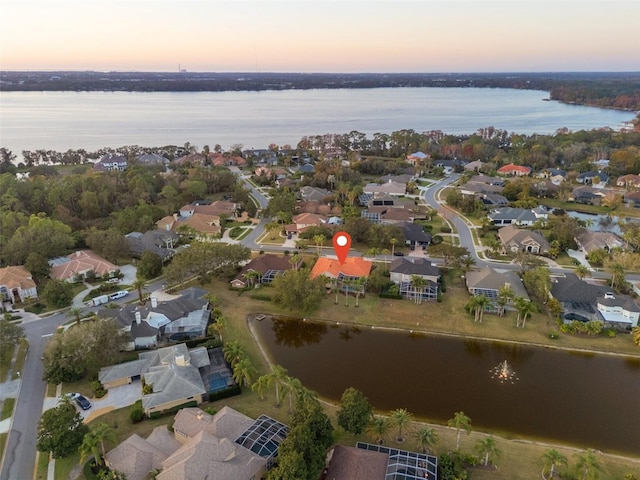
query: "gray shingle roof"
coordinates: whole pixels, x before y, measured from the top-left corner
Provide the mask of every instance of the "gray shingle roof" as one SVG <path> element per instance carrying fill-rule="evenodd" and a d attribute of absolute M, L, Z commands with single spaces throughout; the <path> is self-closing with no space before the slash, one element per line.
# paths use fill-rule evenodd
<path fill-rule="evenodd" d="M 466 281 L 468 289 L 481 289 L 498 291 L 508 283 L 515 294 L 515 295 L 523 298 L 530 299 L 520 278 L 515 272 L 507 271 L 500 273 L 489 267 L 479 270 L 473 270 L 468 272 L 466 276 Z"/>
<path fill-rule="evenodd" d="M 440 271 L 438 267 L 432 265 L 430 261 L 423 258 L 408 258 L 402 257 L 397 259 L 396 259 L 391 263 L 390 272 L 411 275 L 440 276 Z"/>

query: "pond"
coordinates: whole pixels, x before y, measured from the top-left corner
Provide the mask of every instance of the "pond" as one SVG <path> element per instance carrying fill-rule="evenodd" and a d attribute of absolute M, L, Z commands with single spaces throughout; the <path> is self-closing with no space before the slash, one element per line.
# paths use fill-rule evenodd
<path fill-rule="evenodd" d="M 475 429 L 495 432 L 512 437 L 526 437 L 637 456 L 640 451 L 640 416 L 637 409 L 640 396 L 640 358 L 573 352 L 514 344 L 444 336 L 434 336 L 386 330 L 265 317 L 262 321 L 252 320 L 253 332 L 273 362 L 281 365 L 308 388 L 316 391 L 323 397 L 338 402 L 344 390 L 351 386 L 362 391 L 378 411 L 388 412 L 397 408 L 405 408 L 418 417 L 444 424 L 458 411 L 465 411 Z M 501 381 L 498 367 L 506 360 L 514 377 Z"/>

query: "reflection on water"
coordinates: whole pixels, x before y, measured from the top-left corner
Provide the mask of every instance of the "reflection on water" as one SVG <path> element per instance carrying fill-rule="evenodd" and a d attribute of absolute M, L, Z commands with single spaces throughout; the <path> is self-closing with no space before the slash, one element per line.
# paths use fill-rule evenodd
<path fill-rule="evenodd" d="M 485 429 L 605 450 L 637 455 L 640 448 L 640 417 L 637 413 L 637 402 L 640 397 L 640 359 L 538 348 L 513 343 L 487 342 L 469 339 L 415 334 L 333 324 L 322 324 L 292 319 L 277 318 L 252 323 L 256 336 L 275 362 L 286 368 L 289 374 L 301 380 L 305 386 L 336 402 L 347 387 L 354 387 L 362 391 L 379 411 L 388 412 L 397 408 L 405 408 L 417 416 L 444 424 L 458 411 L 463 411 L 471 418 L 475 429 Z M 519 381 L 499 383 L 492 377 L 492 370 L 506 361 L 517 375 Z"/>

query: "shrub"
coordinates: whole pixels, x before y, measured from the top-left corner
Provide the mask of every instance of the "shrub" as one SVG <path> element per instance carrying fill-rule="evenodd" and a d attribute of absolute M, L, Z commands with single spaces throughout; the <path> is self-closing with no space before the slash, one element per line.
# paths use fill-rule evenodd
<path fill-rule="evenodd" d="M 93 380 L 90 385 L 92 389 L 95 398 L 101 398 L 105 396 L 107 392 L 106 391 L 103 387 L 99 380 Z"/>
<path fill-rule="evenodd" d="M 144 412 L 141 401 L 139 400 L 133 405 L 131 409 L 130 416 L 131 421 L 135 424 L 141 422 L 144 418 Z"/>
<path fill-rule="evenodd" d="M 451 228 L 447 226 L 442 226 L 440 230 L 442 234 L 443 233 L 447 233 L 447 234 L 452 232 Z"/>
<path fill-rule="evenodd" d="M 233 385 L 225 389 L 210 393 L 209 396 L 209 401 L 212 402 L 219 400 L 236 396 L 241 394 L 241 389 L 239 385 Z"/>
<path fill-rule="evenodd" d="M 559 333 L 556 331 L 552 331 L 548 333 L 547 336 L 550 339 L 558 339 L 559 337 Z"/>

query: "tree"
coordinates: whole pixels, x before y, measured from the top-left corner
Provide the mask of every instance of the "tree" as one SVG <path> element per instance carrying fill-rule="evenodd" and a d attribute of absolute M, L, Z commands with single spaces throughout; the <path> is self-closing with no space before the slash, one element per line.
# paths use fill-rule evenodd
<path fill-rule="evenodd" d="M 36 447 L 40 452 L 49 452 L 54 459 L 63 458 L 71 454 L 76 452 L 82 443 L 84 437 L 88 431 L 88 427 L 83 423 L 83 419 L 72 404 L 68 403 L 63 403 L 43 413 L 38 424 L 37 444 Z"/>
<path fill-rule="evenodd" d="M 466 248 L 453 245 L 449 243 L 444 242 L 430 246 L 429 253 L 434 256 L 443 258 L 443 268 L 447 269 L 453 265 L 458 263 L 463 256 L 469 256 L 469 252 Z"/>
<path fill-rule="evenodd" d="M 148 280 L 158 277 L 162 272 L 163 263 L 161 257 L 155 253 L 150 251 L 146 251 L 142 253 L 139 263 L 138 261 L 137 274 L 142 278 Z"/>
<path fill-rule="evenodd" d="M 223 332 L 227 325 L 228 321 L 226 317 L 220 316 L 219 316 L 214 323 L 210 324 L 209 329 L 217 333 L 220 339 L 220 342 L 223 342 Z"/>
<path fill-rule="evenodd" d="M 506 285 L 499 289 L 497 298 L 496 302 L 498 306 L 498 316 L 504 316 L 505 312 L 505 308 L 509 301 L 514 298 L 514 294 L 513 290 L 510 285 L 504 284 Z"/>
<path fill-rule="evenodd" d="M 640 326 L 639 326 L 632 328 L 632 337 L 633 341 L 636 345 L 640 347 Z"/>
<path fill-rule="evenodd" d="M 461 411 L 455 413 L 453 418 L 448 421 L 448 426 L 456 429 L 457 434 L 456 447 L 456 451 L 459 451 L 459 446 L 461 430 L 465 430 L 466 434 L 470 434 L 471 430 L 471 419 L 464 414 L 465 413 Z"/>
<path fill-rule="evenodd" d="M 289 479 L 294 478 L 304 480 L 313 480 L 319 478 L 325 463 L 327 451 L 333 443 L 333 428 L 319 401 L 312 396 L 302 396 L 296 402 L 296 407 L 289 422 L 287 437 L 280 445 L 278 453 L 278 466 L 269 474 L 269 478 L 282 479 Z"/>
<path fill-rule="evenodd" d="M 140 277 L 137 277 L 135 281 L 132 282 L 131 287 L 136 290 L 137 290 L 139 303 L 140 305 L 144 305 L 143 290 L 146 288 L 147 284 L 145 280 Z"/>
<path fill-rule="evenodd" d="M 327 238 L 323 235 L 319 234 L 318 235 L 314 235 L 313 240 L 316 246 L 317 250 L 317 254 L 320 255 L 321 253 L 321 248 L 323 247 L 325 239 Z"/>
<path fill-rule="evenodd" d="M 411 421 L 412 414 L 402 407 L 391 412 L 391 416 L 390 417 L 392 421 L 398 428 L 398 435 L 395 440 L 398 442 L 403 442 L 405 439 L 402 434 L 403 432 L 403 428 Z"/>
<path fill-rule="evenodd" d="M 35 282 L 39 285 L 44 283 L 49 277 L 51 270 L 51 266 L 44 256 L 37 252 L 31 252 L 26 259 L 25 263 L 25 267 L 31 274 Z"/>
<path fill-rule="evenodd" d="M 25 337 L 24 330 L 20 325 L 15 324 L 4 318 L 0 318 L 0 363 L 4 363 L 10 361 L 14 351 L 15 346 Z"/>
<path fill-rule="evenodd" d="M 543 473 L 543 477 L 545 470 L 549 469 L 549 478 L 553 478 L 555 474 L 555 468 L 562 465 L 566 466 L 568 462 L 566 457 L 556 450 L 554 449 L 550 449 L 544 452 L 543 458 L 544 464 Z"/>
<path fill-rule="evenodd" d="M 112 262 L 116 263 L 120 257 L 127 254 L 129 250 L 129 246 L 126 239 L 118 229 L 114 228 L 110 228 L 106 230 L 99 230 L 95 228 L 91 228 L 85 235 L 85 240 L 87 244 L 94 252 Z"/>
<path fill-rule="evenodd" d="M 73 300 L 73 287 L 70 283 L 59 280 L 52 279 L 46 282 L 42 295 L 42 298 L 51 306 L 59 308 L 63 308 L 71 304 Z"/>
<path fill-rule="evenodd" d="M 470 312 L 474 312 L 474 321 L 477 322 L 482 323 L 483 316 L 485 308 L 492 302 L 483 294 L 481 295 L 475 295 L 471 297 L 465 308 Z"/>
<path fill-rule="evenodd" d="M 251 386 L 252 391 L 258 394 L 261 401 L 265 399 L 264 394 L 269 388 L 271 384 L 271 377 L 268 375 L 261 375 Z"/>
<path fill-rule="evenodd" d="M 515 301 L 514 301 L 518 314 L 516 321 L 516 327 L 522 326 L 522 328 L 525 328 L 526 321 L 529 315 L 533 312 L 534 308 L 533 304 L 529 301 L 521 297 L 516 297 Z"/>
<path fill-rule="evenodd" d="M 582 264 L 580 264 L 575 270 L 576 275 L 582 280 L 583 279 L 587 277 L 591 277 L 591 271 L 586 265 Z"/>
<path fill-rule="evenodd" d="M 577 458 L 576 469 L 580 479 L 583 480 L 595 480 L 598 476 L 601 469 L 594 450 L 590 449 L 580 454 L 577 454 Z"/>
<path fill-rule="evenodd" d="M 398 239 L 394 237 L 393 237 L 389 239 L 389 243 L 391 244 L 391 255 L 394 256 L 395 254 L 395 247 L 398 242 Z"/>
<path fill-rule="evenodd" d="M 377 444 L 382 445 L 391 426 L 388 418 L 381 416 L 376 416 L 374 415 L 371 419 L 367 427 L 367 432 L 374 440 Z"/>
<path fill-rule="evenodd" d="M 547 301 L 549 298 L 549 292 L 551 287 L 550 270 L 546 267 L 536 267 L 528 270 L 523 273 L 522 276 L 523 283 L 529 293 L 542 303 Z"/>
<path fill-rule="evenodd" d="M 350 386 L 343 392 L 337 414 L 337 419 L 338 425 L 348 432 L 357 435 L 361 434 L 365 429 L 369 422 L 373 411 L 373 408 L 362 392 Z"/>
<path fill-rule="evenodd" d="M 298 270 L 291 269 L 286 271 L 284 275 L 279 275 L 272 281 L 272 286 L 276 293 L 275 297 L 277 302 L 290 309 L 307 313 L 317 309 L 324 298 L 326 294 L 325 284 L 327 280 L 322 276 L 311 278 L 311 271 L 305 267 Z"/>
<path fill-rule="evenodd" d="M 67 318 L 73 318 L 76 322 L 76 324 L 79 324 L 81 320 L 83 313 L 84 313 L 82 308 L 80 307 L 71 307 L 67 312 Z"/>
<path fill-rule="evenodd" d="M 85 435 L 82 443 L 80 447 L 80 451 L 81 455 L 80 459 L 80 463 L 84 463 L 84 462 L 88 456 L 93 455 L 98 465 L 103 465 L 106 453 L 104 445 L 104 441 L 109 441 L 114 444 L 117 443 L 116 434 L 106 423 L 102 422 L 90 429 Z"/>
<path fill-rule="evenodd" d="M 241 386 L 247 387 L 251 385 L 253 379 L 256 371 L 251 362 L 249 358 L 245 357 L 234 363 L 233 368 L 233 378 L 236 383 Z"/>
<path fill-rule="evenodd" d="M 279 407 L 281 406 L 281 391 L 285 385 L 288 379 L 287 370 L 282 367 L 283 366 L 273 364 L 271 367 L 271 371 L 268 375 L 271 383 L 275 386 L 276 400 L 276 406 Z"/>
<path fill-rule="evenodd" d="M 71 227 L 57 220 L 49 218 L 44 214 L 30 215 L 27 225 L 22 225 L 14 232 L 0 251 L 0 257 L 9 265 L 23 265 L 31 252 L 37 252 L 45 258 L 51 258 L 66 254 L 76 244 L 73 236 Z"/>
<path fill-rule="evenodd" d="M 231 341 L 224 345 L 223 350 L 224 359 L 232 366 L 236 363 L 245 358 L 246 354 L 241 344 L 237 341 Z"/>
<path fill-rule="evenodd" d="M 488 437 L 483 440 L 478 440 L 476 444 L 476 451 L 480 457 L 483 457 L 484 466 L 488 466 L 490 461 L 495 467 L 497 459 L 501 456 L 501 450 L 497 446 L 493 437 Z"/>
<path fill-rule="evenodd" d="M 423 295 L 423 289 L 427 282 L 422 276 L 418 275 L 411 275 L 411 287 L 414 293 L 415 304 L 421 304 Z"/>
<path fill-rule="evenodd" d="M 618 287 L 624 283 L 625 279 L 625 271 L 624 267 L 621 263 L 610 261 L 605 264 L 606 268 L 611 275 L 611 288 L 615 290 Z"/>
<path fill-rule="evenodd" d="M 415 432 L 414 436 L 419 447 L 422 453 L 426 454 L 438 444 L 439 439 L 438 435 L 434 429 L 427 426 L 424 426 Z"/>

